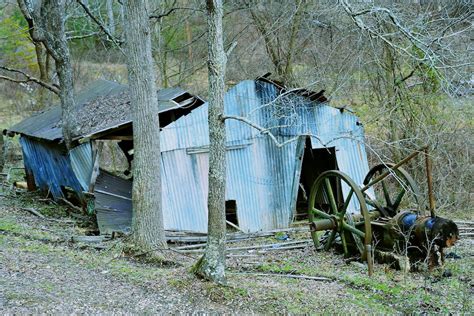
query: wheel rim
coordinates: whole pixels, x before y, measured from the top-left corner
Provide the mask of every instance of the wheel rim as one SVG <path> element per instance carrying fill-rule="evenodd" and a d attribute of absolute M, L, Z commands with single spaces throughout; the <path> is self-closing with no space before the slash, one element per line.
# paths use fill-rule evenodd
<path fill-rule="evenodd" d="M 324 172 L 317 178 L 312 187 L 309 202 L 309 208 L 308 217 L 311 224 L 318 218 L 333 220 L 336 224 L 335 227 L 331 232 L 325 246 L 326 251 L 333 243 L 337 233 L 339 233 L 345 254 L 348 255 L 346 236 L 351 236 L 363 258 L 365 259 L 367 245 L 371 244 L 372 239 L 370 218 L 363 194 L 360 189 L 350 177 L 344 173 L 336 170 L 333 170 Z M 354 200 L 358 202 L 360 212 L 363 222 L 363 228 L 357 228 L 352 215 L 348 210 L 350 203 Z M 343 182 L 349 187 L 349 191 L 346 197 L 341 197 L 342 187 Z M 314 242 L 317 247 L 320 245 L 316 231 L 312 231 L 311 234 Z M 323 206 L 322 199 L 326 202 Z"/>
<path fill-rule="evenodd" d="M 375 208 L 385 215 L 393 217 L 398 213 L 404 201 L 415 205 L 417 213 L 420 213 L 419 200 L 420 192 L 414 180 L 408 172 L 402 168 L 397 168 L 396 170 L 392 170 L 394 164 L 388 163 L 386 164 L 379 164 L 370 169 L 364 180 L 364 185 L 368 184 L 374 178 L 390 169 L 392 173 L 378 183 L 373 186 L 376 195 L 382 196 L 381 203 L 379 199 L 375 201 L 371 199 L 366 195 L 367 203 Z"/>

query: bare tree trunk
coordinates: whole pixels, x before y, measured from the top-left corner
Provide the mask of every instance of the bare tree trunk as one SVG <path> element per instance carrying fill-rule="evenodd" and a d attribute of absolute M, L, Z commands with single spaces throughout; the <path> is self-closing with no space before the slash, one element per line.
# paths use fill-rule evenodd
<path fill-rule="evenodd" d="M 220 284 L 226 284 L 225 271 L 225 245 L 226 233 L 225 210 L 226 164 L 226 149 L 225 144 L 226 138 L 224 118 L 224 104 L 226 57 L 223 46 L 223 29 L 222 25 L 223 9 L 222 0 L 207 0 L 208 30 L 208 52 L 209 94 L 209 112 L 208 116 L 210 141 L 209 162 L 208 229 L 208 235 L 207 244 L 204 256 L 200 259 L 194 268 L 196 274 L 207 279 Z"/>
<path fill-rule="evenodd" d="M 55 61 L 60 87 L 60 96 L 62 108 L 62 128 L 64 140 L 67 148 L 70 148 L 72 139 L 71 136 L 71 127 L 72 114 L 75 106 L 73 84 L 73 79 L 72 68 L 68 46 L 65 29 L 65 0 L 47 0 L 43 2 L 44 8 L 41 12 L 42 21 L 45 21 L 45 33 L 50 33 L 47 36 L 47 45 L 48 50 L 54 51 L 53 57 Z"/>
<path fill-rule="evenodd" d="M 47 66 L 47 62 L 48 54 L 46 49 L 41 42 L 34 42 L 37 62 L 39 70 L 40 75 L 39 79 L 44 82 L 51 83 Z M 39 110 L 45 107 L 46 103 L 46 97 L 49 92 L 45 87 L 40 87 L 39 90 L 37 103 L 34 110 Z"/>
<path fill-rule="evenodd" d="M 3 172 L 4 164 L 5 164 L 4 149 L 5 145 L 4 147 L 5 141 L 4 143 L 4 138 L 3 134 L 0 133 L 0 172 Z"/>
<path fill-rule="evenodd" d="M 158 248 L 166 247 L 161 201 L 161 179 L 160 170 L 161 166 L 158 109 L 155 72 L 152 58 L 150 28 L 148 16 L 149 12 L 148 1 L 128 0 L 124 2 L 125 23 L 124 27 L 126 42 L 126 47 L 128 74 L 132 111 L 133 111 L 134 175 L 132 198 L 133 202 L 133 212 L 132 227 L 134 244 L 143 250 L 148 251 Z"/>
<path fill-rule="evenodd" d="M 29 26 L 29 32 L 34 42 L 43 43 L 49 53 L 55 61 L 57 74 L 59 79 L 62 114 L 62 127 L 65 144 L 69 148 L 71 144 L 71 128 L 70 124 L 72 117 L 72 112 L 75 106 L 73 90 L 73 82 L 72 69 L 65 29 L 65 0 L 45 0 L 40 3 L 33 2 L 30 0 L 18 0 L 19 6 Z"/>
<path fill-rule="evenodd" d="M 113 10 L 113 0 L 107 0 L 106 5 L 107 14 L 108 20 L 108 29 L 111 35 L 115 35 L 115 22 Z"/>

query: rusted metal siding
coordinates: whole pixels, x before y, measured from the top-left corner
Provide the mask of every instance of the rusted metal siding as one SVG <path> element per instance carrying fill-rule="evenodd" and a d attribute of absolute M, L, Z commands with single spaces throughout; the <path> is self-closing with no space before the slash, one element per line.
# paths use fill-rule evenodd
<path fill-rule="evenodd" d="M 226 120 L 227 140 L 227 177 L 226 200 L 235 200 L 237 205 L 238 225 L 245 231 L 255 231 L 286 227 L 290 224 L 293 214 L 292 204 L 296 198 L 293 188 L 296 174 L 301 165 L 297 163 L 296 154 L 297 141 L 292 142 L 282 147 L 277 147 L 271 139 L 243 122 L 232 120 Z M 322 142 L 312 138 L 312 148 L 320 148 L 324 145 L 335 147 L 339 168 L 353 178 L 360 184 L 368 170 L 367 158 L 363 144 L 363 128 L 352 113 L 321 104 L 311 103 L 300 97 L 294 98 L 290 115 L 279 115 L 286 108 L 273 109 L 279 92 L 273 84 L 253 81 L 243 81 L 225 94 L 225 114 L 248 117 L 253 122 L 265 127 L 277 126 L 271 131 L 283 142 L 302 134 L 313 134 L 318 136 Z M 208 147 L 207 102 L 200 107 L 164 128 L 161 134 L 163 169 L 163 205 L 166 229 L 192 230 L 205 232 L 207 228 L 207 201 Z M 279 106 L 292 100 L 286 97 Z M 357 213 L 357 208 L 353 205 L 350 210 Z"/>

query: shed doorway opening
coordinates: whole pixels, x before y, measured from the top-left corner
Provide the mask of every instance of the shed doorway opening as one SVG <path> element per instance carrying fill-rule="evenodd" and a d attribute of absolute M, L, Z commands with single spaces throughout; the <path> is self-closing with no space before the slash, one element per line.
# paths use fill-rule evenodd
<path fill-rule="evenodd" d="M 226 200 L 225 203 L 226 219 L 227 225 L 227 229 L 235 230 L 236 229 L 232 224 L 238 227 L 239 226 L 237 212 L 237 207 L 236 200 Z"/>
<path fill-rule="evenodd" d="M 311 188 L 314 182 L 321 173 L 328 170 L 337 170 L 336 152 L 335 147 L 331 147 L 314 149 L 312 148 L 310 138 L 307 136 L 303 154 L 297 199 L 295 216 L 294 220 L 303 220 L 308 218 L 308 202 L 311 191 Z M 336 191 L 339 188 L 335 188 Z"/>

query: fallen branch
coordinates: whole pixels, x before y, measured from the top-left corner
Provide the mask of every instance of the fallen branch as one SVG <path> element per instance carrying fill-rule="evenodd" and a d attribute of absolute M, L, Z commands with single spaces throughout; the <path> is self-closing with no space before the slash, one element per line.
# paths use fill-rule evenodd
<path fill-rule="evenodd" d="M 304 275 L 288 274 L 268 273 L 261 273 L 241 272 L 232 272 L 230 273 L 237 274 L 241 274 L 259 276 L 274 276 L 291 278 L 298 279 L 304 279 L 318 281 L 330 282 L 334 281 L 333 279 L 325 277 L 317 277 Z"/>
<path fill-rule="evenodd" d="M 49 218 L 45 216 L 35 209 L 33 208 L 20 208 L 20 209 L 28 212 L 42 219 L 49 221 L 63 223 L 75 223 L 75 221 L 73 220 L 64 220 L 52 218 Z"/>
<path fill-rule="evenodd" d="M 101 243 L 110 239 L 105 236 L 101 235 L 99 236 L 72 236 L 71 238 L 71 242 L 76 243 L 80 242 L 85 243 L 93 244 L 96 243 Z"/>
<path fill-rule="evenodd" d="M 67 200 L 63 198 L 58 199 L 63 202 L 73 209 L 82 213 L 83 212 L 82 208 L 79 207 L 73 204 Z"/>
<path fill-rule="evenodd" d="M 36 209 L 32 208 L 19 208 L 22 210 L 28 211 L 30 213 L 43 219 L 46 219 L 46 217 L 38 211 Z"/>

